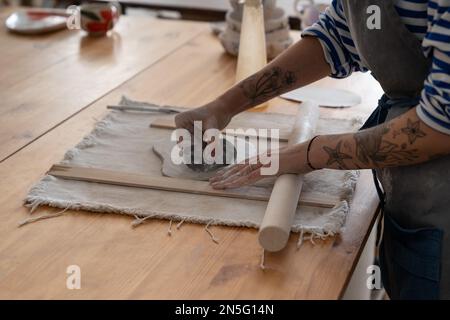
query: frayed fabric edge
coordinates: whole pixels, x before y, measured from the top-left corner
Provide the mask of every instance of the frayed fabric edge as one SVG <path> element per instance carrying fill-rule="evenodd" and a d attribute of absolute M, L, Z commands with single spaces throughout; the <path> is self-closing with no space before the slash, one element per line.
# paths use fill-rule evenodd
<path fill-rule="evenodd" d="M 249 221 L 241 221 L 237 222 L 232 220 L 219 219 L 215 219 L 187 214 L 177 214 L 144 210 L 129 208 L 123 208 L 95 203 L 80 203 L 72 201 L 63 201 L 46 197 L 38 196 L 35 194 L 41 194 L 46 192 L 45 182 L 50 181 L 57 178 L 47 175 L 31 188 L 28 195 L 25 199 L 25 205 L 30 208 L 30 215 L 40 206 L 49 206 L 63 209 L 64 213 L 68 210 L 74 210 L 78 211 L 83 210 L 102 213 L 115 213 L 128 215 L 136 217 L 132 223 L 132 227 L 136 227 L 148 219 L 155 218 L 179 221 L 178 228 L 183 222 L 211 225 L 238 226 L 237 227 L 259 228 L 259 224 Z M 346 188 L 343 198 L 348 200 L 343 200 L 334 207 L 327 215 L 331 221 L 323 226 L 308 226 L 301 224 L 293 224 L 291 231 L 295 233 L 299 233 L 298 247 L 300 247 L 304 240 L 308 240 L 313 244 L 315 239 L 323 239 L 338 234 L 345 223 L 345 219 L 349 211 L 348 201 L 350 201 L 356 185 L 359 175 L 359 171 L 348 171 L 345 176 L 346 178 L 344 184 Z M 55 214 L 47 214 L 42 217 L 30 218 L 28 222 L 20 224 L 23 225 L 44 219 L 60 216 L 62 214 L 57 213 Z"/>
<path fill-rule="evenodd" d="M 349 211 L 349 206 L 347 201 L 343 200 L 332 209 L 327 215 L 329 219 L 329 222 L 322 226 L 307 226 L 299 224 L 293 226 L 291 230 L 293 232 L 299 233 L 299 238 L 297 244 L 297 248 L 301 247 L 305 240 L 309 240 L 313 244 L 315 244 L 314 239 L 319 239 L 324 240 L 329 237 L 335 236 L 336 234 L 340 233 L 345 223 L 347 215 Z"/>
<path fill-rule="evenodd" d="M 214 225 L 232 226 L 237 227 L 259 228 L 259 224 L 248 221 L 241 221 L 237 222 L 232 220 L 218 219 L 213 219 L 206 217 L 151 211 L 129 208 L 123 208 L 101 204 L 93 203 L 81 203 L 69 201 L 62 201 L 38 196 L 34 196 L 30 194 L 25 200 L 25 206 L 30 208 L 30 215 L 40 206 L 46 206 L 63 209 L 64 213 L 68 210 L 82 211 L 82 210 L 101 213 L 114 213 L 127 215 L 135 218 L 132 223 L 132 227 L 136 227 L 141 224 L 147 219 L 156 218 L 177 221 L 180 226 L 183 222 L 202 224 L 209 226 Z M 342 201 L 327 214 L 339 225 L 338 229 L 333 222 L 322 227 L 316 226 L 293 225 L 292 230 L 293 233 L 311 234 L 315 238 L 323 238 L 337 234 L 345 221 L 345 217 L 348 211 L 348 205 L 346 201 Z M 26 224 L 55 216 L 61 216 L 60 212 L 53 214 L 46 214 L 46 218 L 32 217 Z M 36 186 L 36 189 L 43 190 L 42 186 Z"/>
<path fill-rule="evenodd" d="M 236 221 L 220 219 L 212 219 L 209 217 L 204 217 L 187 214 L 177 214 L 159 211 L 150 211 L 146 210 L 113 206 L 95 203 L 82 203 L 70 201 L 64 201 L 32 195 L 30 191 L 30 195 L 25 198 L 25 206 L 31 208 L 29 213 L 33 213 L 39 206 L 46 206 L 68 210 L 83 211 L 87 211 L 101 213 L 114 213 L 128 215 L 134 217 L 135 219 L 131 226 L 137 226 L 147 219 L 156 218 L 168 220 L 187 222 L 193 223 L 214 225 L 237 226 L 255 228 L 259 228 L 258 224 L 248 221 L 240 221 L 238 224 Z M 43 190 L 42 186 L 39 186 L 34 189 Z"/>
<path fill-rule="evenodd" d="M 170 219 L 181 222 L 177 227 L 178 229 L 183 222 L 193 223 L 244 227 L 255 228 L 259 228 L 259 224 L 249 221 L 242 221 L 238 222 L 231 220 L 219 219 L 212 219 L 208 217 L 203 217 L 184 214 L 176 214 L 164 212 L 157 212 L 128 208 L 123 208 L 95 203 L 86 203 L 82 204 L 74 201 L 64 201 L 36 195 L 45 193 L 47 188 L 45 182 L 54 180 L 57 178 L 47 175 L 31 188 L 25 200 L 25 205 L 30 208 L 30 214 L 34 212 L 38 207 L 46 205 L 52 207 L 61 208 L 65 210 L 84 210 L 93 212 L 108 213 L 114 213 L 130 215 L 136 218 L 132 225 L 134 227 L 138 226 L 146 220 L 151 218 Z M 291 231 L 295 233 L 312 234 L 316 237 L 324 238 L 339 233 L 345 222 L 345 218 L 349 211 L 349 202 L 354 191 L 360 174 L 359 171 L 348 171 L 345 175 L 344 183 L 345 187 L 345 194 L 341 197 L 344 199 L 333 208 L 327 215 L 334 223 L 329 223 L 323 226 L 307 226 L 300 224 L 293 224 Z"/>

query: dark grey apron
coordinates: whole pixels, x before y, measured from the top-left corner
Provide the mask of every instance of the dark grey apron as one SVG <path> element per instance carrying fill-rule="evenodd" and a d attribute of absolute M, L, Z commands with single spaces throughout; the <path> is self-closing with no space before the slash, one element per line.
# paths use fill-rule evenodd
<path fill-rule="evenodd" d="M 380 249 L 380 261 L 383 283 L 391 299 L 450 299 L 450 155 L 421 164 L 385 169 L 376 171 L 384 190 L 383 202 L 384 214 L 383 240 Z M 352 37 L 362 62 L 370 69 L 385 91 L 385 95 L 380 99 L 378 107 L 363 127 L 368 128 L 400 115 L 418 104 L 421 91 L 431 65 L 431 60 L 424 57 L 419 39 L 405 27 L 394 6 L 394 0 L 342 0 L 344 11 Z M 381 10 L 381 29 L 369 30 L 365 24 L 369 15 L 365 12 L 370 5 L 378 5 Z"/>

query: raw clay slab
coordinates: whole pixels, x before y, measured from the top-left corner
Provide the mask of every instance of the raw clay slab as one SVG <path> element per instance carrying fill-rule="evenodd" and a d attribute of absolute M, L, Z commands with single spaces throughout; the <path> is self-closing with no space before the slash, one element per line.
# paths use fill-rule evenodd
<path fill-rule="evenodd" d="M 199 180 L 208 181 L 220 168 L 206 172 L 200 172 L 192 170 L 186 165 L 182 163 L 180 164 L 176 164 L 172 161 L 171 156 L 172 151 L 176 146 L 176 142 L 163 138 L 154 143 L 152 149 L 154 153 L 160 157 L 162 163 L 161 166 L 161 171 L 162 175 L 170 177 L 186 179 Z M 238 155 L 248 154 L 248 157 L 252 157 L 257 155 L 256 148 L 252 142 L 247 142 L 241 138 L 233 137 L 226 137 L 226 139 L 232 143 L 237 148 L 245 147 L 245 150 L 237 150 Z M 234 139 L 239 139 L 241 143 L 234 143 Z M 237 158 L 235 163 L 245 159 Z"/>

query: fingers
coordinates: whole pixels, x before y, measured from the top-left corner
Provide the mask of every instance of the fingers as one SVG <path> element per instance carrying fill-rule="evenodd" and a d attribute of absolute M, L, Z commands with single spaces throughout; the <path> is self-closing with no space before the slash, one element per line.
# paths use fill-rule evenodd
<path fill-rule="evenodd" d="M 252 168 L 252 164 L 256 170 L 258 162 L 257 159 L 258 158 L 254 157 L 253 158 L 247 159 L 240 163 L 230 166 L 227 167 L 218 171 L 210 180 L 210 182 L 215 182 L 222 181 L 236 174 L 238 174 L 242 175 L 247 171 Z"/>
<path fill-rule="evenodd" d="M 188 130 L 192 135 L 194 128 L 193 122 L 190 118 L 190 117 L 183 112 L 184 113 L 180 113 L 175 116 L 175 122 L 176 128 L 182 128 Z"/>
<path fill-rule="evenodd" d="M 210 179 L 210 184 L 214 189 L 218 189 L 235 188 L 243 186 L 252 184 L 259 180 L 263 178 L 261 175 L 261 169 L 262 165 L 260 162 L 256 163 L 250 163 L 240 164 L 235 165 L 226 169 L 219 171 L 215 176 Z"/>
<path fill-rule="evenodd" d="M 253 170 L 247 170 L 242 176 L 239 172 L 225 179 L 220 181 L 214 182 L 210 185 L 215 189 L 219 189 L 236 188 L 252 184 L 261 179 L 262 178 L 260 169 L 258 168 Z"/>
<path fill-rule="evenodd" d="M 217 182 L 222 181 L 235 174 L 239 172 L 245 165 L 246 164 L 236 164 L 218 171 L 209 181 L 211 184 Z"/>

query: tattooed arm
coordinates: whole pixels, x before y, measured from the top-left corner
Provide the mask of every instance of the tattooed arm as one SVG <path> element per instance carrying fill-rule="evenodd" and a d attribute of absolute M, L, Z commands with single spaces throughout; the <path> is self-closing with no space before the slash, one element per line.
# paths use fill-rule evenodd
<path fill-rule="evenodd" d="M 444 134 L 428 126 L 418 118 L 415 107 L 404 114 L 381 125 L 355 133 L 319 136 L 312 143 L 309 156 L 312 166 L 318 169 L 324 168 L 337 169 L 364 169 L 403 166 L 421 163 L 450 154 L 450 135 Z M 223 171 L 211 179 L 212 187 L 220 189 L 237 187 L 252 183 L 264 177 L 261 173 L 261 163 L 255 164 L 240 164 Z M 278 174 L 289 173 L 307 173 L 312 171 L 307 162 L 307 150 L 308 142 L 285 148 L 279 150 L 279 169 Z"/>
<path fill-rule="evenodd" d="M 325 60 L 322 47 L 316 38 L 306 37 L 287 50 L 261 70 L 248 78 L 242 81 L 228 91 L 220 98 L 228 102 L 230 106 L 230 110 L 235 114 L 257 105 L 281 94 L 306 85 L 325 77 L 331 73 L 331 69 Z"/>
<path fill-rule="evenodd" d="M 426 125 L 423 121 L 419 119 L 414 108 L 402 115 L 383 124 L 356 133 L 318 137 L 313 143 L 310 153 L 310 158 L 312 165 L 318 168 L 351 169 L 382 168 L 418 164 L 450 153 L 450 136 L 439 132 Z"/>
<path fill-rule="evenodd" d="M 306 85 L 325 77 L 331 73 L 331 69 L 325 60 L 323 50 L 318 40 L 312 37 L 306 37 L 296 43 L 258 72 L 247 78 L 235 85 L 213 101 L 203 106 L 177 115 L 175 119 L 177 127 L 192 130 L 194 121 L 203 121 L 203 129 L 214 128 L 223 129 L 231 119 L 235 115 L 281 94 Z"/>

